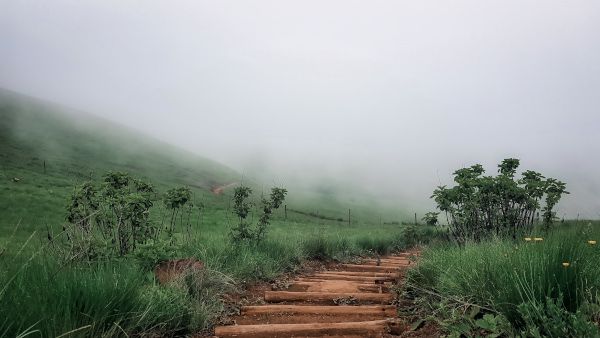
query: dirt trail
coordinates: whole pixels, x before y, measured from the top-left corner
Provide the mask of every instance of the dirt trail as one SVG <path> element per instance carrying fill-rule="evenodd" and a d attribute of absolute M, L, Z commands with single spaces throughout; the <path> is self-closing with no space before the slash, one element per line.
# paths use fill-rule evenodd
<path fill-rule="evenodd" d="M 216 195 L 222 195 L 225 189 L 237 185 L 235 184 L 239 184 L 237 182 L 233 182 L 228 184 L 217 186 L 212 186 L 210 189 L 211 192 Z"/>
<path fill-rule="evenodd" d="M 368 259 L 359 264 L 341 264 L 336 268 L 298 277 L 283 291 L 264 291 L 264 305 L 246 306 L 241 307 L 241 314 L 233 319 L 233 325 L 215 327 L 215 337 L 238 337 L 242 338 L 275 337 L 391 337 L 402 333 L 407 326 L 397 319 L 396 307 L 390 304 L 395 300 L 389 288 L 403 276 L 403 272 L 411 263 L 410 257 L 413 253 L 405 253 L 400 255 L 388 256 L 378 259 Z"/>

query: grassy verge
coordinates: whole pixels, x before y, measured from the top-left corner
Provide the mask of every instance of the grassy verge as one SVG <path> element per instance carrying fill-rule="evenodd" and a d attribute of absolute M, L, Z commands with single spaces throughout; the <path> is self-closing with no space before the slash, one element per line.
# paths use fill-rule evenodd
<path fill-rule="evenodd" d="M 468 335 L 478 331 L 537 337 L 600 336 L 597 326 L 600 306 L 598 295 L 600 291 L 600 248 L 591 241 L 600 240 L 600 224 L 596 222 L 583 225 L 564 224 L 548 234 L 531 234 L 531 242 L 523 238 L 517 241 L 497 239 L 481 243 L 468 243 L 463 248 L 448 244 L 433 247 L 423 252 L 419 265 L 409 273 L 407 283 L 410 290 L 418 295 L 417 301 L 429 310 L 429 314 L 451 333 Z"/>
<path fill-rule="evenodd" d="M 177 257 L 197 257 L 206 263 L 207 269 L 201 274 L 184 276 L 179 280 L 165 286 L 156 284 L 150 269 L 153 255 L 131 256 L 121 260 L 82 264 L 60 265 L 52 256 L 38 255 L 25 261 L 24 254 L 0 257 L 0 332 L 0 336 L 71 337 L 104 337 L 157 334 L 163 336 L 176 336 L 209 328 L 223 309 L 220 296 L 246 283 L 272 279 L 283 272 L 293 270 L 304 259 L 334 259 L 343 260 L 352 256 L 385 253 L 402 248 L 413 239 L 405 237 L 408 232 L 396 227 L 396 231 L 376 232 L 363 229 L 349 236 L 326 233 L 293 233 L 286 236 L 276 233 L 257 245 L 231 245 L 224 236 L 216 235 L 197 238 L 177 248 Z M 426 233 L 428 229 L 424 228 L 418 234 Z"/>

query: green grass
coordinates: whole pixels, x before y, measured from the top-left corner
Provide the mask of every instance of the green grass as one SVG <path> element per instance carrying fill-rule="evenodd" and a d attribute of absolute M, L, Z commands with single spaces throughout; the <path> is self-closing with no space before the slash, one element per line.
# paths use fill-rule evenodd
<path fill-rule="evenodd" d="M 60 230 L 65 218 L 65 204 L 75 185 L 91 178 L 98 181 L 105 172 L 111 170 L 125 171 L 152 182 L 156 187 L 160 196 L 167 189 L 178 186 L 188 186 L 192 189 L 196 203 L 203 203 L 206 207 L 203 221 L 196 230 L 203 233 L 221 233 L 230 225 L 228 209 L 231 198 L 231 187 L 224 195 L 216 196 L 209 191 L 212 186 L 238 182 L 242 179 L 242 175 L 223 165 L 164 143 L 133 130 L 81 112 L 71 112 L 67 109 L 0 90 L 0 232 L 9 233 L 18 225 L 17 234 L 10 243 L 7 236 L 0 236 L 0 246 L 18 247 L 32 232 L 37 231 L 36 242 L 46 237 L 46 229 Z M 288 227 L 307 228 L 310 233 L 315 225 L 337 229 L 347 221 L 348 209 L 352 209 L 352 226 L 379 226 L 381 216 L 384 221 L 398 221 L 403 215 L 398 209 L 383 205 L 359 190 L 346 186 L 338 186 L 333 182 L 324 182 L 322 186 L 298 187 L 287 187 L 289 191 L 286 203 L 289 209 L 287 222 L 283 222 L 283 210 L 279 210 L 275 216 L 276 224 L 274 228 L 281 227 L 282 231 Z M 268 187 L 244 177 L 245 182 L 254 188 L 256 195 Z"/>
<path fill-rule="evenodd" d="M 505 239 L 497 239 L 479 243 L 469 243 L 463 248 L 447 244 L 425 250 L 419 264 L 409 275 L 408 283 L 418 290 L 427 290 L 452 303 L 475 304 L 507 319 L 515 332 L 528 336 L 537 331 L 546 336 L 568 336 L 576 332 L 593 332 L 598 335 L 598 330 L 586 331 L 591 328 L 585 322 L 595 320 L 584 312 L 597 306 L 600 289 L 600 246 L 588 244 L 588 240 L 600 240 L 600 222 L 585 225 L 563 224 L 549 234 L 535 233 L 530 237 L 541 237 L 543 241 L 527 241 L 520 239 L 516 242 Z M 570 263 L 565 268 L 562 263 Z M 559 327 L 554 330 L 553 323 Z"/>
<path fill-rule="evenodd" d="M 227 237 L 234 218 L 230 210 L 231 190 L 220 196 L 210 193 L 210 187 L 240 181 L 242 176 L 229 168 L 210 160 L 161 142 L 135 131 L 95 117 L 0 90 L 0 232 L 0 336 L 59 337 L 108 337 L 144 334 L 164 336 L 181 335 L 209 328 L 224 308 L 219 295 L 247 283 L 272 280 L 283 272 L 294 271 L 304 259 L 348 259 L 356 255 L 382 254 L 406 246 L 402 226 L 380 224 L 399 220 L 403 213 L 382 204 L 354 187 L 331 182 L 309 187 L 290 186 L 287 202 L 288 210 L 287 218 L 282 207 L 275 212 L 266 240 L 258 244 L 233 245 Z M 56 239 L 66 216 L 65 207 L 75 185 L 90 179 L 97 182 L 109 170 L 124 171 L 153 183 L 158 190 L 156 205 L 160 207 L 162 192 L 176 186 L 189 186 L 194 194 L 194 202 L 205 206 L 199 218 L 195 216 L 191 233 L 178 231 L 176 245 L 150 245 L 126 257 L 91 263 L 62 262 L 48 244 L 48 232 Z M 151 270 L 158 259 L 197 257 L 206 263 L 207 271 L 200 275 L 190 275 L 168 286 L 156 285 Z M 164 211 L 159 207 L 151 213 L 152 222 L 161 223 Z M 260 183 L 244 178 L 258 196 L 265 187 Z M 352 223 L 347 223 L 348 209 L 352 210 Z"/>
<path fill-rule="evenodd" d="M 18 259 L 0 259 L 0 283 L 3 287 L 0 297 L 0 333 L 5 336 L 16 336 L 26 334 L 39 337 L 55 337 L 71 332 L 68 337 L 109 337 L 136 334 L 181 335 L 210 328 L 223 309 L 219 296 L 225 292 L 231 292 L 247 283 L 272 280 L 282 273 L 292 271 L 305 259 L 348 259 L 355 256 L 373 254 L 373 248 L 388 251 L 402 249 L 405 242 L 399 231 L 394 236 L 389 232 L 370 233 L 354 231 L 352 235 L 319 232 L 308 236 L 301 234 L 271 234 L 267 240 L 256 244 L 231 245 L 226 237 L 212 236 L 197 238 L 178 247 L 177 254 L 186 257 L 197 257 L 206 263 L 207 271 L 199 276 L 192 275 L 171 285 L 163 286 L 155 284 L 152 273 L 143 268 L 144 262 L 133 257 L 114 261 L 80 264 L 61 265 L 50 255 L 39 255 L 27 263 L 24 258 L 26 250 L 22 251 Z"/>
<path fill-rule="evenodd" d="M 0 336 L 13 336 L 26 335 L 36 337 L 56 337 L 62 335 L 73 337 L 109 337 L 130 335 L 134 333 L 157 333 L 168 335 L 198 331 L 210 325 L 223 306 L 218 298 L 221 293 L 228 290 L 226 280 L 219 274 L 208 270 L 200 276 L 187 276 L 191 281 L 183 280 L 168 286 L 155 285 L 152 275 L 128 261 L 95 263 L 83 265 L 62 266 L 52 259 L 38 257 L 28 262 L 2 261 L 0 280 L 3 286 L 0 296 Z"/>

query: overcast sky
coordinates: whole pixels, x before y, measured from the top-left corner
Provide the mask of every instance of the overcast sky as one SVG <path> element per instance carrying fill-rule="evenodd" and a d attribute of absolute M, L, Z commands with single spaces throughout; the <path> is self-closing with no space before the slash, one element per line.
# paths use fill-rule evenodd
<path fill-rule="evenodd" d="M 0 86 L 84 110 L 130 126 L 229 165 L 243 173 L 268 172 L 281 181 L 307 177 L 343 177 L 387 195 L 399 191 L 398 203 L 408 207 L 432 205 L 427 199 L 435 185 L 450 182 L 450 174 L 455 168 L 479 162 L 495 173 L 495 164 L 505 157 L 521 157 L 525 169 L 534 169 L 566 181 L 572 193 L 561 206 L 565 212 L 599 218 L 600 214 L 600 4 L 599 0 L 474 1 L 162 1 L 0 0 Z"/>

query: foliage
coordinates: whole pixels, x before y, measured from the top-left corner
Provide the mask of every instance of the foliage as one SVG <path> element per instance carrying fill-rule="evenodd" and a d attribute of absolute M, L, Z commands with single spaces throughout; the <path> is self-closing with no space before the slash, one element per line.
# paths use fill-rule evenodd
<path fill-rule="evenodd" d="M 578 310 L 574 313 L 567 310 L 562 303 L 562 296 L 555 299 L 548 297 L 543 301 L 539 302 L 532 301 L 523 303 L 518 306 L 518 311 L 524 321 L 524 327 L 521 331 L 522 336 L 535 337 L 600 337 L 600 331 L 589 319 L 585 314 Z"/>
<path fill-rule="evenodd" d="M 500 314 L 510 322 L 515 332 L 531 336 L 536 326 L 542 335 L 560 336 L 548 323 L 548 332 L 543 329 L 544 321 L 556 321 L 556 327 L 562 326 L 578 332 L 587 332 L 589 325 L 581 325 L 581 320 L 591 321 L 590 311 L 583 311 L 598 303 L 600 291 L 600 251 L 593 241 L 600 237 L 600 231 L 591 225 L 583 227 L 567 223 L 544 236 L 540 233 L 529 235 L 539 241 L 522 240 L 518 245 L 508 239 L 496 238 L 478 242 L 468 242 L 461 246 L 449 243 L 430 248 L 423 252 L 418 265 L 407 274 L 407 284 L 420 291 L 420 296 L 434 295 L 453 304 L 475 304 L 490 313 Z"/>
<path fill-rule="evenodd" d="M 557 204 L 563 194 L 569 194 L 566 191 L 566 184 L 557 180 L 553 179 L 548 179 L 545 183 L 546 201 L 546 205 L 542 208 L 543 214 L 543 223 L 546 230 L 551 226 L 552 222 L 556 220 L 556 212 L 553 211 L 554 206 Z"/>
<path fill-rule="evenodd" d="M 268 199 L 263 196 L 261 198 L 261 213 L 255 227 L 247 220 L 253 203 L 247 201 L 247 199 L 252 193 L 251 187 L 241 186 L 235 188 L 233 199 L 233 210 L 238 219 L 237 225 L 231 229 L 230 237 L 234 242 L 247 241 L 254 241 L 258 242 L 264 239 L 267 228 L 271 221 L 273 210 L 278 209 L 284 200 L 287 193 L 286 189 L 275 187 L 271 189 L 271 193 Z"/>
<path fill-rule="evenodd" d="M 176 188 L 172 188 L 165 193 L 164 204 L 171 213 L 169 227 L 169 235 L 172 236 L 174 232 L 177 221 L 177 217 L 179 216 L 179 222 L 182 228 L 185 222 L 187 221 L 187 227 L 191 226 L 190 218 L 194 205 L 191 201 L 192 197 L 192 190 L 188 187 L 180 187 Z M 185 215 L 188 219 L 184 220 Z"/>
<path fill-rule="evenodd" d="M 75 188 L 69 202 L 66 219 L 68 223 L 63 228 L 68 248 L 66 252 L 69 259 L 91 259 L 105 255 L 111 255 L 113 250 L 118 256 L 123 256 L 136 249 L 138 245 L 146 243 L 156 233 L 156 228 L 149 218 L 149 210 L 154 205 L 153 198 L 154 189 L 151 184 L 131 177 L 125 172 L 109 172 L 104 175 L 102 183 L 99 188 L 94 186 L 92 182 L 86 182 Z"/>
<path fill-rule="evenodd" d="M 223 306 L 219 298 L 222 294 L 233 290 L 232 279 L 222 274 L 210 270 L 188 273 L 169 285 L 162 286 L 153 284 L 147 273 L 130 262 L 90 263 L 83 265 L 62 266 L 51 258 L 36 257 L 30 260 L 0 260 L 0 283 L 2 287 L 0 291 L 0 336 L 13 337 L 28 335 L 39 337 L 57 337 L 65 334 L 71 337 L 117 337 L 133 333 L 137 336 L 179 336 L 207 328 L 219 314 Z"/>
<path fill-rule="evenodd" d="M 439 212 L 427 212 L 422 219 L 427 225 L 433 226 L 437 225 Z"/>
<path fill-rule="evenodd" d="M 323 259 L 349 260 L 358 255 L 373 255 L 372 248 L 380 248 L 386 252 L 402 245 L 399 235 L 400 227 L 384 225 L 380 228 L 352 227 L 335 223 L 327 227 L 315 224 L 276 222 L 267 237 L 262 242 L 244 242 L 232 246 L 226 233 L 219 233 L 213 230 L 200 236 L 194 236 L 192 241 L 171 246 L 162 242 L 141 245 L 123 259 L 106 262 L 94 261 L 63 265 L 53 261 L 46 262 L 36 260 L 30 265 L 6 255 L 0 257 L 0 285 L 7 288 L 0 295 L 0 335 L 16 336 L 31 327 L 30 331 L 41 330 L 32 336 L 53 337 L 84 327 L 70 337 L 110 337 L 124 335 L 122 329 L 130 336 L 181 336 L 209 328 L 223 306 L 218 296 L 224 287 L 229 288 L 232 278 L 239 284 L 271 280 L 285 272 L 292 271 L 316 252 L 324 252 Z M 195 257 L 204 262 L 210 275 L 190 277 L 198 280 L 179 280 L 167 286 L 154 284 L 149 270 L 157 260 L 175 255 L 179 257 Z"/>
<path fill-rule="evenodd" d="M 568 194 L 564 183 L 551 178 L 546 179 L 539 173 L 532 171 L 525 171 L 520 179 L 516 179 L 515 175 L 520 163 L 518 159 L 506 159 L 498 167 L 498 176 L 485 176 L 483 167 L 478 164 L 455 171 L 454 176 L 455 186 L 451 188 L 440 186 L 434 191 L 432 197 L 437 204 L 438 209 L 446 214 L 451 234 L 457 242 L 462 243 L 470 239 L 478 241 L 493 235 L 511 235 L 515 239 L 519 231 L 531 229 L 542 200 L 546 195 L 545 204 L 542 210 L 544 214 L 544 223 L 548 229 L 555 217 L 553 209 L 563 194 Z"/>

